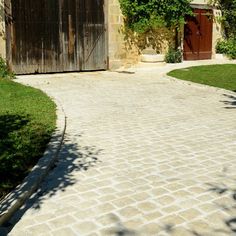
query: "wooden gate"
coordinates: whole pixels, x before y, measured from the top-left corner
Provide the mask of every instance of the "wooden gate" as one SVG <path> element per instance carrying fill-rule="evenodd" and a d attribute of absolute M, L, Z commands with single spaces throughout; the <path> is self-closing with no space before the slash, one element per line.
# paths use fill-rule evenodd
<path fill-rule="evenodd" d="M 7 0 L 7 4 L 8 15 L 11 15 L 11 20 L 6 20 L 7 30 L 7 55 L 8 63 L 17 74 L 74 71 L 99 70 L 107 69 L 106 27 L 104 13 L 104 0 L 12 0 Z"/>
<path fill-rule="evenodd" d="M 194 11 L 194 16 L 187 17 L 187 24 L 185 25 L 184 34 L 184 60 L 196 60 L 211 59 L 212 55 L 212 37 L 213 23 L 212 10 L 207 10 L 197 9 L 195 10 Z"/>

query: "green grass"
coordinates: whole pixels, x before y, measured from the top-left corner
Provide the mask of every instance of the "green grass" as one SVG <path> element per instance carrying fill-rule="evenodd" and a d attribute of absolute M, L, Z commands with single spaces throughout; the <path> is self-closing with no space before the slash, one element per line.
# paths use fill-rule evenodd
<path fill-rule="evenodd" d="M 18 185 L 29 172 L 43 154 L 51 135 L 55 128 L 56 114 L 56 107 L 53 101 L 45 94 L 39 90 L 26 86 L 21 85 L 9 79 L 0 79 L 0 199 L 3 197 L 17 185 Z"/>
<path fill-rule="evenodd" d="M 236 64 L 225 64 L 223 65 L 215 65 L 199 66 L 182 69 L 174 70 L 168 73 L 168 75 L 179 79 L 212 86 L 221 88 L 229 90 L 236 92 Z"/>

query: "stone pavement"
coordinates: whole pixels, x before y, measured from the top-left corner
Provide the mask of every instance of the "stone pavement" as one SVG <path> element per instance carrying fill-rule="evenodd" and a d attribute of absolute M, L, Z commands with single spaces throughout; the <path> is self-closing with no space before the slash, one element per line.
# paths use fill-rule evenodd
<path fill-rule="evenodd" d="M 104 236 L 108 235 L 127 236 L 162 236 L 166 235 L 219 236 L 236 234 L 236 118 L 236 95 L 230 95 L 221 90 L 217 91 L 213 88 L 194 85 L 185 82 L 163 78 L 160 74 L 174 67 L 137 70 L 133 73 L 104 72 L 27 76 L 20 77 L 19 81 L 41 89 L 61 102 L 67 116 L 66 138 L 58 162 L 39 190 L 15 216 L 12 221 L 15 225 L 9 235 L 15 236 L 40 235 L 49 235 L 64 236 L 75 235 Z M 186 63 L 179 66 L 183 67 L 191 64 Z"/>

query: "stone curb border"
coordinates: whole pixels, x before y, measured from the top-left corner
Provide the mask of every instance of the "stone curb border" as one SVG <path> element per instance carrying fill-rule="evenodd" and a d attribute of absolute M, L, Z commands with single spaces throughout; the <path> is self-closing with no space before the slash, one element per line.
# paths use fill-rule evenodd
<path fill-rule="evenodd" d="M 66 116 L 62 106 L 60 102 L 52 98 L 57 106 L 57 114 L 56 129 L 52 135 L 51 139 L 43 156 L 34 167 L 29 174 L 19 186 L 5 197 L 0 203 L 0 227 L 5 223 L 10 220 L 13 215 L 39 187 L 41 183 L 48 174 L 58 157 L 58 155 L 62 146 L 65 134 L 66 128 Z"/>
<path fill-rule="evenodd" d="M 185 85 L 193 86 L 197 88 L 206 89 L 211 89 L 213 91 L 220 93 L 224 93 L 228 95 L 235 96 L 236 94 L 235 92 L 221 88 L 216 87 L 208 85 L 196 83 L 196 82 L 189 81 L 178 79 L 174 77 L 168 75 L 166 74 L 170 72 L 168 72 L 163 75 L 163 78 L 168 79 L 171 81 L 184 84 Z"/>

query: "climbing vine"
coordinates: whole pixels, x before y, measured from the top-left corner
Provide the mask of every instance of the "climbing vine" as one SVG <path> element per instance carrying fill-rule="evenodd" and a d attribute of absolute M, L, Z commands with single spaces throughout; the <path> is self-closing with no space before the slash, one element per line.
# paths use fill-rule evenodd
<path fill-rule="evenodd" d="M 185 22 L 185 16 L 193 13 L 190 6 L 190 0 L 119 0 L 122 12 L 124 16 L 124 26 L 125 32 L 134 33 L 134 36 L 143 38 L 143 35 L 150 35 L 147 38 L 146 44 L 150 43 L 155 46 L 159 45 L 159 40 L 154 40 L 153 36 L 158 34 L 162 36 L 158 38 L 163 39 L 163 34 L 167 41 L 174 35 L 175 39 L 175 46 L 178 47 L 178 35 L 181 29 Z M 160 49 L 156 48 L 157 52 Z"/>
<path fill-rule="evenodd" d="M 216 49 L 216 53 L 221 53 L 226 55 L 230 58 L 232 59 L 236 59 L 236 0 L 210 0 L 210 4 L 216 5 L 214 6 L 222 11 L 222 17 L 219 18 L 220 22 L 221 22 L 224 34 L 224 39 L 217 42 Z"/>
<path fill-rule="evenodd" d="M 223 26 L 226 39 L 232 39 L 232 38 L 236 39 L 236 0 L 212 0 L 209 2 L 213 4 L 222 11 L 222 18 L 220 19 L 222 23 L 222 27 Z"/>

